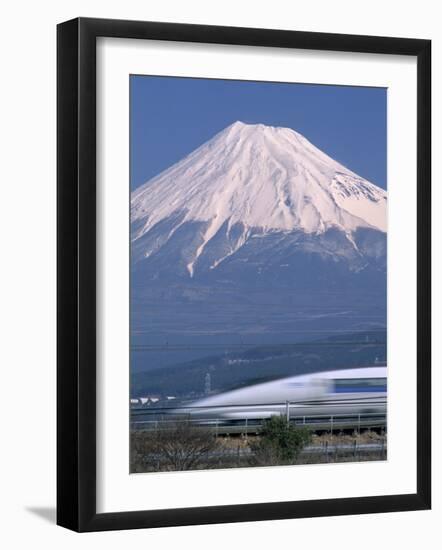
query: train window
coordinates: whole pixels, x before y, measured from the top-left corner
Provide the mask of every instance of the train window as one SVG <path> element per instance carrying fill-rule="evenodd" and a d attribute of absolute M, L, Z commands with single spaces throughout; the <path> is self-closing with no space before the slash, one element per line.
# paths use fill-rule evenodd
<path fill-rule="evenodd" d="M 345 393 L 368 392 L 387 392 L 387 378 L 354 378 L 352 379 L 337 379 L 333 380 L 335 393 Z"/>

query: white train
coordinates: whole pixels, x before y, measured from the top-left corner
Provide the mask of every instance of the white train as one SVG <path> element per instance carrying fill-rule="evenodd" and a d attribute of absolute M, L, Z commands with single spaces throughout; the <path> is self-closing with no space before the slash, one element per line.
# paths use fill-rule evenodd
<path fill-rule="evenodd" d="M 260 423 L 263 419 L 276 415 L 289 415 L 292 420 L 311 425 L 326 417 L 335 417 L 337 422 L 341 419 L 350 425 L 355 423 L 357 417 L 370 418 L 386 416 L 387 396 L 387 366 L 375 366 L 371 367 L 328 371 L 285 378 L 241 388 L 205 398 L 192 403 L 179 411 L 188 415 L 199 424 L 233 425 L 248 422 L 248 426 Z"/>

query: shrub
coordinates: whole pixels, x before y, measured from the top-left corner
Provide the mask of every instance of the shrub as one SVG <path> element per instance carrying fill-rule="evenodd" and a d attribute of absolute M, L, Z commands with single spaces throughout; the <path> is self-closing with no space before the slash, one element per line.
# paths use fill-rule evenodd
<path fill-rule="evenodd" d="M 263 465 L 270 465 L 285 464 L 293 462 L 298 456 L 301 451 L 311 440 L 311 432 L 306 428 L 300 428 L 288 423 L 285 417 L 279 416 L 274 416 L 265 420 L 259 434 L 259 440 L 251 444 L 251 448 L 254 454 L 253 461 L 258 464 Z"/>
<path fill-rule="evenodd" d="M 193 425 L 190 421 L 181 420 L 158 424 L 157 430 L 133 432 L 131 436 L 131 472 L 156 471 L 181 471 L 199 468 L 207 459 L 207 455 L 216 448 L 217 442 L 211 431 L 203 427 Z"/>

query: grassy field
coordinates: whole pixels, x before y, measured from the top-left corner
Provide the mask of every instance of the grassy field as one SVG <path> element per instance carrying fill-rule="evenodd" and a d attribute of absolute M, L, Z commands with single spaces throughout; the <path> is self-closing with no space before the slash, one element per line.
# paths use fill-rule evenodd
<path fill-rule="evenodd" d="M 266 466 L 315 464 L 330 463 L 357 462 L 387 460 L 387 434 L 369 431 L 358 434 L 332 434 L 312 435 L 310 442 L 295 459 L 283 462 L 270 455 L 262 458 L 258 461 L 254 449 L 259 441 L 259 436 L 239 437 L 221 437 L 208 439 L 201 442 L 201 451 L 189 468 L 181 467 L 183 462 L 173 463 L 165 458 L 158 448 L 153 449 L 151 443 L 152 433 L 139 431 L 131 433 L 131 473 L 183 470 L 188 469 L 198 470 Z M 168 442 L 168 453 L 171 449 L 174 456 L 182 456 L 189 452 L 189 447 L 186 443 L 180 444 L 175 440 L 175 448 Z"/>

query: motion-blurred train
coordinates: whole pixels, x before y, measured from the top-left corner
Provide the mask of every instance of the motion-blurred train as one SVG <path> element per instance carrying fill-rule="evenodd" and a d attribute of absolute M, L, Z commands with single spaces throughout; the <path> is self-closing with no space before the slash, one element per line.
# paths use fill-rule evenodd
<path fill-rule="evenodd" d="M 324 422 L 326 418 L 335 417 L 335 423 L 350 426 L 367 419 L 380 418 L 385 422 L 387 399 L 387 366 L 375 366 L 371 367 L 328 371 L 290 377 L 257 384 L 215 395 L 193 402 L 180 412 L 189 415 L 191 419 L 200 424 L 226 426 L 233 426 L 246 423 L 250 426 L 261 423 L 265 419 L 275 415 L 287 415 L 293 421 L 310 425 L 320 422 Z"/>

